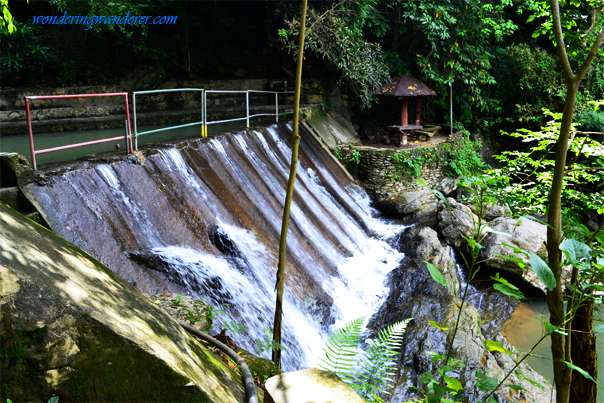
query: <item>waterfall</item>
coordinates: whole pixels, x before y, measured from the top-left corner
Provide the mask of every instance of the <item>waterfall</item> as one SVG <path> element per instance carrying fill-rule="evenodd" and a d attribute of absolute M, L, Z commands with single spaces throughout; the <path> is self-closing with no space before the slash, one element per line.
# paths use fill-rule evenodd
<path fill-rule="evenodd" d="M 215 330 L 225 321 L 238 321 L 248 330 L 235 340 L 244 348 L 255 352 L 254 341 L 264 337 L 264 328 L 272 328 L 275 299 L 275 281 L 282 213 L 291 155 L 290 144 L 291 128 L 288 124 L 201 140 L 190 140 L 179 145 L 145 150 L 145 164 L 120 163 L 95 165 L 92 169 L 71 171 L 56 177 L 47 185 L 35 185 L 31 188 L 55 231 L 99 259 L 123 277 L 134 280 L 142 291 L 159 293 L 167 289 L 201 296 L 212 305 L 229 304 L 215 322 Z M 377 219 L 365 191 L 350 182 L 328 152 L 303 128 L 299 164 L 288 236 L 283 329 L 283 365 L 285 370 L 295 370 L 315 365 L 330 332 L 357 317 L 371 315 L 384 300 L 388 291 L 384 284 L 385 276 L 399 265 L 403 256 L 385 241 L 402 229 Z M 148 256 L 157 265 L 151 269 L 130 259 L 133 254 Z"/>

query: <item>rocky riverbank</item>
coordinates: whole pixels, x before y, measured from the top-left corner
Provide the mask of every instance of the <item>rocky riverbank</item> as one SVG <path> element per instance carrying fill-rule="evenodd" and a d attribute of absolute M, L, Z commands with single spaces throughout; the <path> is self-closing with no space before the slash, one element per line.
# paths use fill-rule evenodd
<path fill-rule="evenodd" d="M 448 205 L 426 190 L 403 192 L 395 197 L 377 204 L 379 209 L 390 216 L 401 218 L 411 226 L 398 237 L 398 249 L 406 255 L 399 268 L 390 274 L 388 283 L 390 293 L 386 301 L 371 321 L 370 327 L 376 331 L 404 319 L 412 317 L 398 361 L 398 372 L 394 390 L 388 401 L 392 403 L 400 403 L 423 396 L 413 388 L 421 388 L 420 377 L 426 370 L 437 374 L 438 365 L 432 362 L 430 352 L 445 354 L 448 334 L 428 322 L 434 321 L 444 327 L 453 328 L 461 306 L 461 298 L 467 279 L 467 271 L 457 263 L 464 262 L 460 255 L 466 252 L 466 242 L 463 237 L 469 235 L 477 218 L 473 209 L 451 198 L 447 198 Z M 511 355 L 485 349 L 486 339 L 495 340 L 509 350 L 514 350 L 500 333 L 503 325 L 510 317 L 518 303 L 492 288 L 490 277 L 498 273 L 529 292 L 540 293 L 546 288 L 528 266 L 523 270 L 513 262 L 494 255 L 517 256 L 511 248 L 502 246 L 502 241 L 541 255 L 544 251 L 543 241 L 546 235 L 546 226 L 527 219 L 510 218 L 509 210 L 499 206 L 491 206 L 485 215 L 490 227 L 511 236 L 489 233 L 484 238 L 478 261 L 482 261 L 480 272 L 482 281 L 469 286 L 468 298 L 463 306 L 462 319 L 453 344 L 452 356 L 461 360 L 466 366 L 451 373 L 464 387 L 469 402 L 481 402 L 487 394 L 476 389 L 476 369 L 488 370 L 490 376 L 501 380 L 514 366 L 519 353 Z M 506 385 L 520 385 L 522 390 L 502 386 L 494 395 L 497 402 L 549 402 L 551 398 L 551 387 L 544 378 L 524 363 L 506 381 Z M 426 260 L 438 267 L 449 285 L 445 288 L 432 279 L 426 265 Z M 544 391 L 518 376 L 518 371 L 524 376 L 544 386 Z"/>

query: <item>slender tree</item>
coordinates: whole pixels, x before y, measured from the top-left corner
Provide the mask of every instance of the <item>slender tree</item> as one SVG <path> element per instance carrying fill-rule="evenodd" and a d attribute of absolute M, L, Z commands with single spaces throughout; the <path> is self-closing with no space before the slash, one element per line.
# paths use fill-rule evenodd
<path fill-rule="evenodd" d="M 286 259 L 286 245 L 291 203 L 292 202 L 298 159 L 298 152 L 300 140 L 299 129 L 299 112 L 303 58 L 307 4 L 307 0 L 302 0 L 302 8 L 300 20 L 299 43 L 298 47 L 295 94 L 294 105 L 294 113 L 292 137 L 292 152 L 289 177 L 287 187 L 282 223 L 279 250 L 279 257 L 276 284 L 276 291 L 277 291 L 273 333 L 273 341 L 280 344 L 282 339 L 281 333 L 283 309 L 284 271 Z M 273 361 L 279 368 L 281 365 L 281 349 L 273 349 L 272 356 Z"/>
<path fill-rule="evenodd" d="M 555 167 L 549 201 L 547 239 L 548 263 L 554 274 L 557 284 L 554 290 L 548 293 L 547 300 L 550 313 L 550 322 L 556 326 L 562 325 L 565 320 L 564 293 L 561 262 L 562 255 L 559 247 L 562 237 L 561 206 L 561 197 L 566 166 L 568 146 L 577 93 L 580 83 L 596 56 L 604 40 L 604 28 L 600 31 L 587 56 L 575 74 L 569 62 L 561 26 L 559 5 L 558 0 L 550 0 L 551 12 L 553 19 L 553 27 L 557 50 L 567 88 L 560 133 L 557 144 Z M 563 362 L 572 362 L 570 332 L 572 323 L 568 320 L 565 325 L 567 336 L 560 333 L 553 333 L 551 347 L 553 356 L 554 376 L 558 403 L 568 403 L 571 386 L 572 369 Z M 572 298 L 568 305 L 569 312 L 573 308 Z M 577 279 L 577 273 L 573 272 L 573 279 Z"/>

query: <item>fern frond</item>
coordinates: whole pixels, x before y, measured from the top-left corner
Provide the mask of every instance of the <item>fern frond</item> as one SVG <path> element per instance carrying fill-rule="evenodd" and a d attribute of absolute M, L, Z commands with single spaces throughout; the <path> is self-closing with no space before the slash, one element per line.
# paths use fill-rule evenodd
<path fill-rule="evenodd" d="M 319 364 L 319 367 L 325 370 L 333 372 L 341 378 L 347 383 L 354 380 L 359 380 L 351 372 L 357 361 L 357 348 L 363 326 L 364 316 L 353 320 L 340 329 L 334 332 L 330 337 L 324 349 L 326 359 L 320 358 L 325 365 Z"/>
<path fill-rule="evenodd" d="M 369 347 L 364 357 L 361 359 L 360 366 L 366 373 L 359 374 L 363 379 L 363 383 L 358 387 L 366 396 L 369 394 L 375 395 L 379 391 L 388 394 L 390 393 L 384 389 L 391 389 L 396 371 L 396 357 L 399 353 L 397 351 L 402 344 L 407 325 L 413 318 L 409 318 L 394 324 L 380 331 L 376 339 Z"/>

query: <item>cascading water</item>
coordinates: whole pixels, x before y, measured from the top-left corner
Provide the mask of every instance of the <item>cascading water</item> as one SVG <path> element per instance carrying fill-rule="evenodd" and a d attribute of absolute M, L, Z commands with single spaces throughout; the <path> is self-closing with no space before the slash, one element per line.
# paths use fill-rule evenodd
<path fill-rule="evenodd" d="M 289 171 L 291 125 L 277 125 L 260 130 L 183 143 L 181 149 L 167 147 L 145 151 L 146 158 L 143 164 L 120 162 L 56 176 L 50 185 L 35 185 L 32 189 L 55 231 L 98 258 L 122 276 L 135 281 L 142 291 L 159 293 L 168 287 L 202 296 L 213 305 L 228 303 L 227 313 L 217 318 L 217 328 L 224 321 L 237 321 L 248 330 L 236 340 L 243 347 L 254 351 L 254 340 L 264 337 L 264 329 L 272 327 L 275 298 L 274 288 L 282 210 Z M 348 180 L 339 167 L 309 132 L 302 130 L 301 151 L 288 237 L 288 258 L 286 269 L 283 333 L 284 341 L 283 365 L 286 370 L 301 369 L 315 364 L 329 332 L 356 317 L 372 314 L 383 301 L 388 291 L 384 284 L 385 276 L 398 265 L 403 256 L 383 241 L 401 229 L 375 219 L 366 193 Z M 147 260 L 149 268 L 139 263 L 142 256 Z"/>

